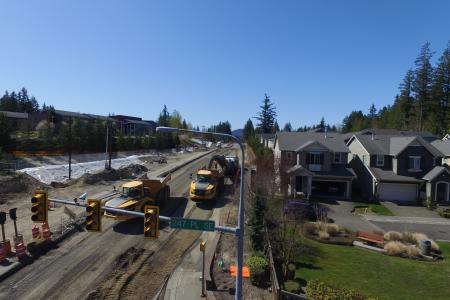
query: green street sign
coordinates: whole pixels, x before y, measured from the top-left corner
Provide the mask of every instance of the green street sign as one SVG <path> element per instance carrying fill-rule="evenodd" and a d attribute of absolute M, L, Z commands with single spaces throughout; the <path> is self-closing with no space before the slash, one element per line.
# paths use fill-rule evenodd
<path fill-rule="evenodd" d="M 170 220 L 170 227 L 173 228 L 204 231 L 214 231 L 215 229 L 215 221 L 208 220 L 192 219 L 188 219 L 172 217 Z"/>

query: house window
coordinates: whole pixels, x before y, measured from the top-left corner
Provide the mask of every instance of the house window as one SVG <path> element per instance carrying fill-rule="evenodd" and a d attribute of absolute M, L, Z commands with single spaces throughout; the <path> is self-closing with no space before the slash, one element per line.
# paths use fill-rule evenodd
<path fill-rule="evenodd" d="M 292 159 L 292 153 L 291 152 L 287 152 L 287 158 L 290 162 Z"/>
<path fill-rule="evenodd" d="M 334 163 L 339 163 L 343 162 L 341 160 L 341 154 L 340 152 L 336 152 L 335 154 L 334 152 Z"/>
<path fill-rule="evenodd" d="M 384 155 L 376 155 L 376 166 L 384 166 Z"/>
<path fill-rule="evenodd" d="M 363 163 L 366 163 L 366 155 L 363 155 L 362 158 Z"/>
<path fill-rule="evenodd" d="M 421 157 L 419 156 L 410 156 L 409 159 L 409 170 L 421 170 Z"/>
<path fill-rule="evenodd" d="M 307 156 L 307 164 L 320 165 L 322 165 L 324 160 L 324 154 L 319 152 L 309 152 Z"/>

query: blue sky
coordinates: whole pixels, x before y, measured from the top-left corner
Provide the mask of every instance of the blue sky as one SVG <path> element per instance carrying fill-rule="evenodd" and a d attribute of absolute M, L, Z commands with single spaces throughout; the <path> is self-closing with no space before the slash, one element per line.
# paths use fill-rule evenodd
<path fill-rule="evenodd" d="M 413 64 L 421 46 L 428 40 L 436 53 L 435 60 L 441 53 L 450 38 L 450 1 L 338 1 L 112 1 L 88 0 L 66 1 L 20 1 L 0 0 L 1 21 L 0 32 L 0 91 L 17 90 L 24 86 L 41 101 L 60 109 L 101 114 L 115 113 L 140 116 L 146 119 L 155 119 L 165 103 L 170 110 L 177 109 L 189 121 L 196 125 L 209 125 L 220 120 L 229 120 L 235 128 L 240 128 L 249 117 L 255 116 L 265 93 L 271 96 L 277 107 L 280 126 L 289 120 L 295 126 L 318 123 L 322 116 L 331 124 L 339 123 L 352 110 L 367 111 L 372 102 L 378 107 L 392 103 L 404 74 Z"/>

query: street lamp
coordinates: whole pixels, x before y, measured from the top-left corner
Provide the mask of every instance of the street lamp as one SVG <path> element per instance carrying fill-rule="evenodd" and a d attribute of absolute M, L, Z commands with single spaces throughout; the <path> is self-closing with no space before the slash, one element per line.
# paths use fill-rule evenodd
<path fill-rule="evenodd" d="M 242 274 L 243 264 L 244 238 L 244 174 L 245 152 L 244 147 L 240 140 L 236 137 L 232 135 L 228 134 L 208 132 L 204 132 L 192 130 L 183 129 L 168 127 L 157 127 L 155 132 L 164 133 L 173 133 L 184 132 L 191 133 L 224 137 L 229 138 L 237 142 L 241 148 L 242 156 L 242 160 L 240 180 L 240 189 L 239 210 L 239 214 L 238 225 L 235 232 L 238 238 L 237 261 L 237 277 L 236 284 L 235 299 L 239 300 L 242 299 L 242 288 L 243 278 Z"/>

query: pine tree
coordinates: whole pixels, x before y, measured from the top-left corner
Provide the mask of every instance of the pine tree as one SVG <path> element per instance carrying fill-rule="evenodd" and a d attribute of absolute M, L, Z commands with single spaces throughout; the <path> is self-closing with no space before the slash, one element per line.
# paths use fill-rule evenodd
<path fill-rule="evenodd" d="M 244 141 L 249 141 L 255 136 L 255 132 L 253 124 L 251 120 L 252 119 L 248 119 L 244 127 L 243 134 Z"/>
<path fill-rule="evenodd" d="M 433 54 L 430 49 L 430 43 L 427 42 L 421 49 L 421 51 L 415 62 L 416 70 L 415 68 L 413 85 L 412 86 L 416 105 L 418 130 L 423 131 L 425 126 L 425 121 L 427 117 L 427 113 L 430 107 L 431 92 L 431 88 L 433 69 L 430 60 Z"/>
<path fill-rule="evenodd" d="M 287 132 L 291 132 L 292 130 L 292 126 L 290 122 L 287 122 L 284 127 L 283 130 L 283 131 Z"/>
<path fill-rule="evenodd" d="M 259 132 L 264 133 L 273 133 L 274 129 L 275 121 L 277 114 L 274 105 L 267 94 L 265 94 L 265 99 L 264 97 L 263 103 L 260 107 L 261 111 L 260 112 L 256 118 L 259 122 L 257 126 Z"/>
<path fill-rule="evenodd" d="M 279 126 L 277 121 L 275 121 L 272 132 L 273 133 L 279 132 L 280 130 Z"/>
<path fill-rule="evenodd" d="M 406 74 L 403 80 L 402 84 L 400 84 L 400 94 L 394 103 L 394 106 L 399 106 L 400 115 L 398 116 L 402 125 L 401 129 L 413 129 L 414 107 L 413 88 L 414 77 L 414 73 L 412 69 L 409 69 Z M 418 123 L 414 127 L 418 128 L 417 127 Z"/>
<path fill-rule="evenodd" d="M 163 109 L 160 114 L 158 120 L 158 122 L 159 126 L 163 126 L 165 127 L 169 126 L 170 119 L 170 115 L 169 113 L 166 105 L 164 105 Z"/>
<path fill-rule="evenodd" d="M 432 122 L 433 126 L 433 132 L 443 136 L 446 134 L 449 129 L 450 107 L 449 109 L 450 101 L 450 42 L 449 42 L 441 57 L 439 59 L 438 64 L 435 70 L 433 78 L 432 91 L 432 101 L 434 114 L 434 118 Z"/>

